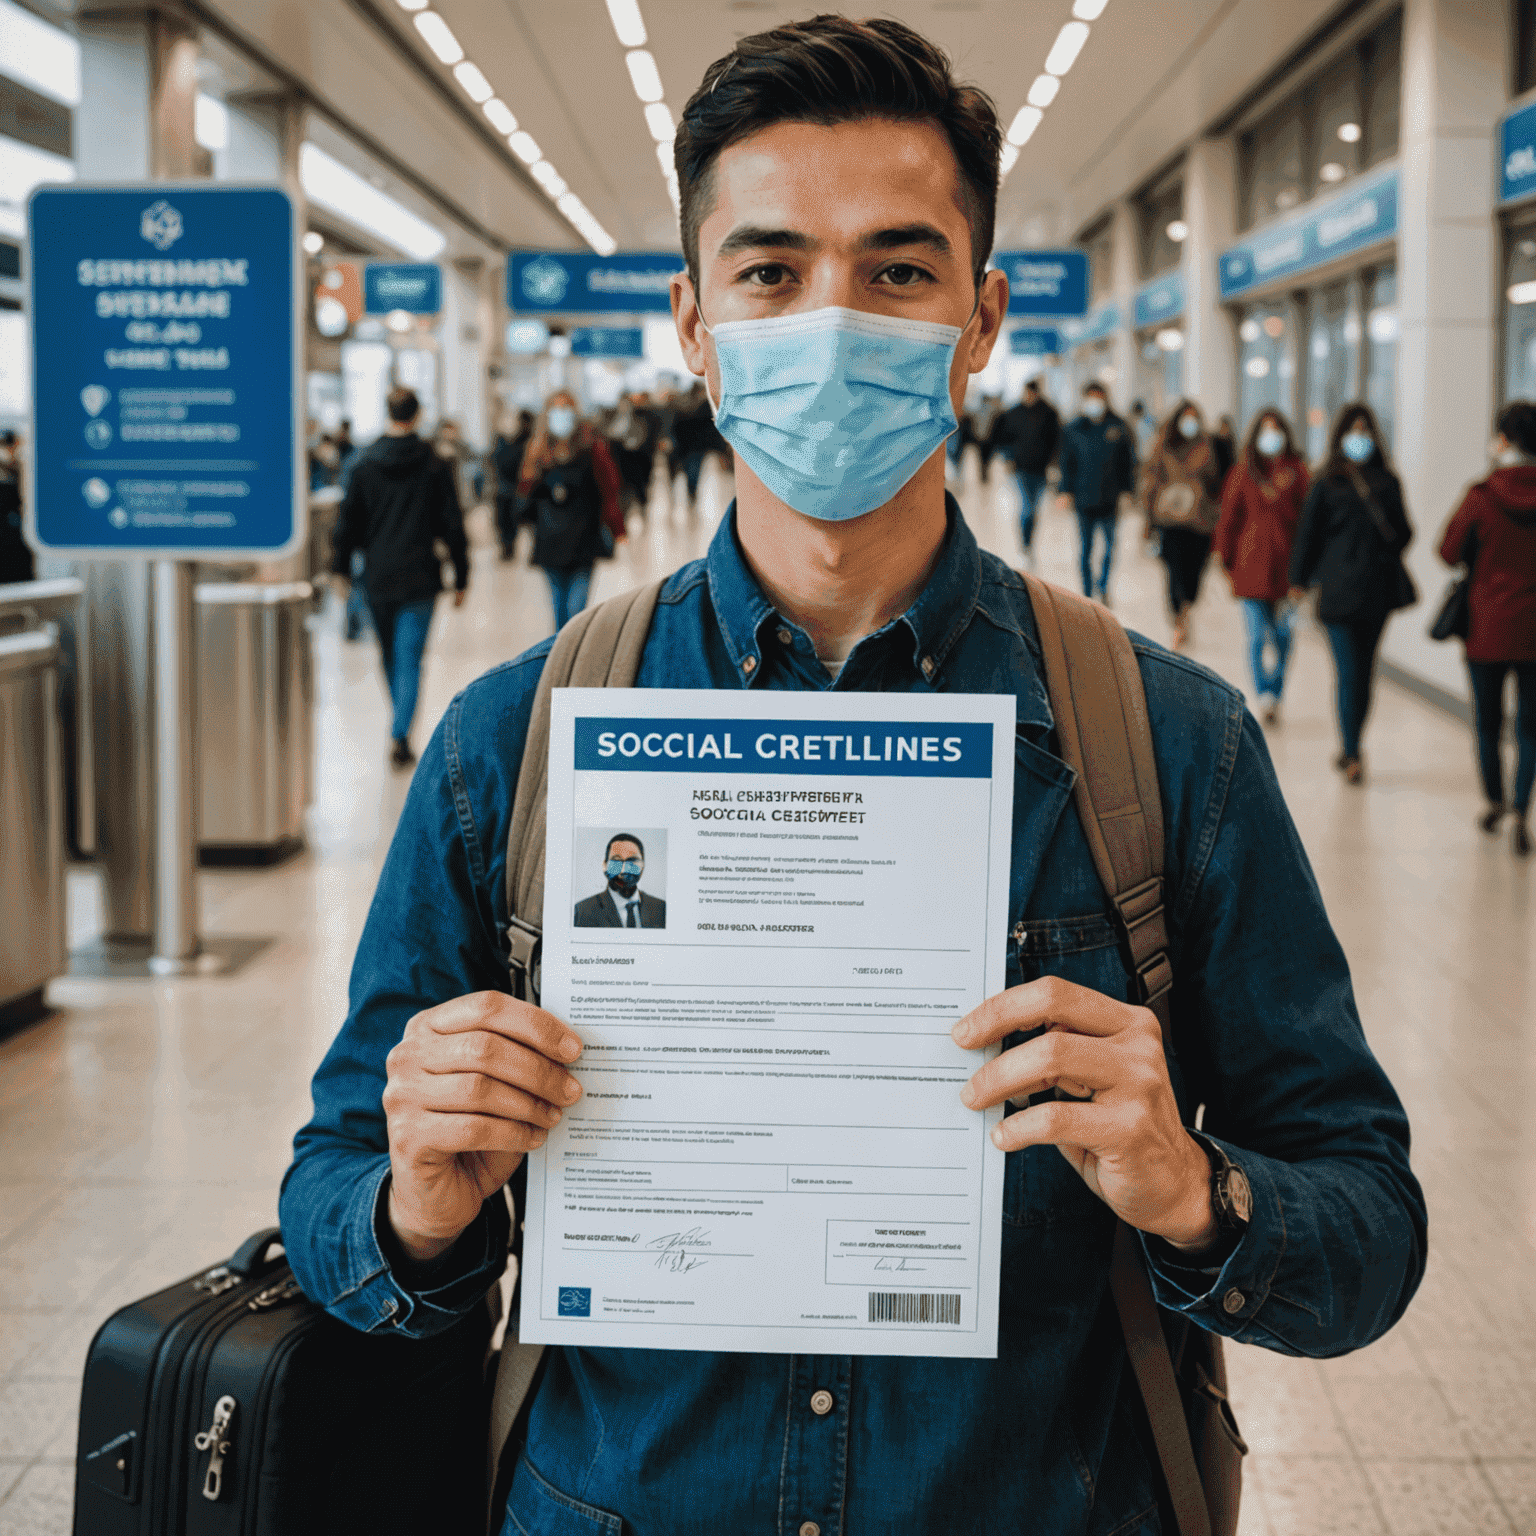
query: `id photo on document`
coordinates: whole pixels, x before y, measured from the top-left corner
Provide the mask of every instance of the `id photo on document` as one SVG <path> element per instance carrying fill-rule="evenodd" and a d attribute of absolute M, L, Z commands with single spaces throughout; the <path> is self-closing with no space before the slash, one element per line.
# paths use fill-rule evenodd
<path fill-rule="evenodd" d="M 624 928 L 665 929 L 667 920 L 666 885 L 666 830 L 662 828 L 625 828 L 608 825 L 575 828 L 572 864 L 578 884 L 589 875 L 595 893 L 575 902 L 573 926 L 580 928 Z"/>

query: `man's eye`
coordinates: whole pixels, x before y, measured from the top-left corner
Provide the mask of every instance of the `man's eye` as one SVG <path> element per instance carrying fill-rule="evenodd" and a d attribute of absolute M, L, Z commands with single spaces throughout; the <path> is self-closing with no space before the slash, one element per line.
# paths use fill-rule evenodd
<path fill-rule="evenodd" d="M 777 286 L 787 279 L 789 275 L 788 269 L 780 264 L 763 264 L 748 270 L 742 277 L 752 285 L 768 287 Z"/>
<path fill-rule="evenodd" d="M 896 264 L 884 269 L 881 275 L 894 286 L 915 286 L 928 279 L 929 275 L 926 271 L 909 264 Z"/>

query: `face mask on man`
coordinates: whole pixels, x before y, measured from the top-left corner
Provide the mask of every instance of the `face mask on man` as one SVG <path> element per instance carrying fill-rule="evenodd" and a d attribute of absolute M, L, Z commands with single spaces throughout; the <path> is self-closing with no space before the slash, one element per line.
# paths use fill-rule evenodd
<path fill-rule="evenodd" d="M 1092 421 L 1100 421 L 1106 413 L 1106 403 L 1100 396 L 1087 396 L 1083 403 L 1083 414 Z"/>
<path fill-rule="evenodd" d="M 1284 450 L 1286 442 L 1284 433 L 1276 426 L 1270 425 L 1260 429 L 1255 441 L 1258 452 L 1263 456 L 1271 458 L 1276 457 Z"/>
<path fill-rule="evenodd" d="M 1516 467 L 1532 463 L 1531 458 L 1501 436 L 1493 439 L 1489 445 L 1489 457 L 1496 467 Z"/>
<path fill-rule="evenodd" d="M 829 522 L 861 517 L 890 501 L 958 427 L 949 392 L 951 364 L 964 327 L 830 307 L 783 316 L 723 322 L 706 330 L 713 336 L 722 387 L 714 425 L 773 495 L 796 511 Z"/>
<path fill-rule="evenodd" d="M 643 868 L 642 860 L 625 860 L 610 858 L 604 867 L 609 887 L 627 898 L 635 893 Z"/>
<path fill-rule="evenodd" d="M 1375 441 L 1369 433 L 1358 430 L 1352 430 L 1344 435 L 1341 442 L 1342 450 L 1351 461 L 1357 464 L 1368 462 L 1375 452 Z"/>
<path fill-rule="evenodd" d="M 1178 422 L 1178 429 L 1181 435 L 1187 440 L 1191 440 L 1198 436 L 1200 431 L 1200 423 L 1194 415 L 1183 415 Z"/>
<path fill-rule="evenodd" d="M 551 434 L 558 439 L 565 439 L 571 436 L 576 426 L 576 412 L 568 406 L 557 406 L 550 409 L 548 416 L 548 425 Z"/>

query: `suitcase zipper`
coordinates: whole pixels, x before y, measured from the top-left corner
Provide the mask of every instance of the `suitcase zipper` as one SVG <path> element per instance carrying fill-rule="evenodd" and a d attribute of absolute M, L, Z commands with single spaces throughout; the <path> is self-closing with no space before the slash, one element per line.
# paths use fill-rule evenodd
<path fill-rule="evenodd" d="M 236 1398 L 227 1394 L 220 1397 L 214 1407 L 213 1419 L 209 1429 L 197 1434 L 193 1440 L 197 1451 L 210 1451 L 210 1457 L 202 1490 L 203 1498 L 216 1502 L 221 1496 L 224 1457 L 229 1453 L 231 1443 L 226 1436 L 237 1405 Z"/>
<path fill-rule="evenodd" d="M 296 1279 L 291 1278 L 268 1287 L 248 1302 L 248 1309 L 254 1313 L 285 1303 L 302 1295 L 302 1290 Z"/>

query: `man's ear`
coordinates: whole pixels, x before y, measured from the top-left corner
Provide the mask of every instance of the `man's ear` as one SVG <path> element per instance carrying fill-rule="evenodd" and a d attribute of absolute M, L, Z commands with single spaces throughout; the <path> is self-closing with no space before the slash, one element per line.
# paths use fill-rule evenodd
<path fill-rule="evenodd" d="M 705 335 L 701 312 L 698 306 L 695 285 L 692 277 L 685 272 L 674 275 L 670 282 L 670 299 L 676 330 L 684 360 L 691 373 L 703 378 L 706 372 Z"/>
<path fill-rule="evenodd" d="M 984 370 L 1000 335 L 1001 327 L 1008 310 L 1009 290 L 1007 277 L 1000 269 L 990 269 L 982 275 L 977 305 L 978 324 L 970 345 L 970 358 L 967 371 L 974 374 Z"/>

